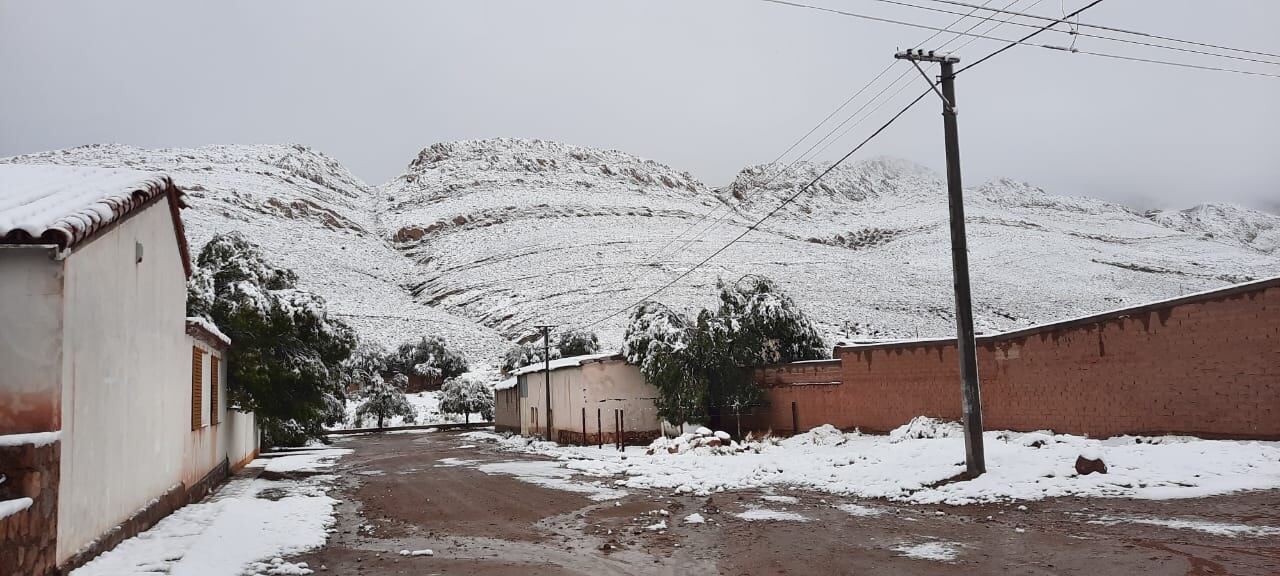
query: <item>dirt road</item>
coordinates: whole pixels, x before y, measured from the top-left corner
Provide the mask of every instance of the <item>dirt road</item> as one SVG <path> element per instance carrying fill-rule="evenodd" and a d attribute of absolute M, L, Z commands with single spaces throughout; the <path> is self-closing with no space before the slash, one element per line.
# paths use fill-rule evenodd
<path fill-rule="evenodd" d="M 340 462 L 335 497 L 341 500 L 336 528 L 325 548 L 292 560 L 305 561 L 320 574 L 380 576 L 398 574 L 487 575 L 721 574 L 725 575 L 966 574 L 1169 574 L 1280 574 L 1280 533 L 1239 534 L 1240 527 L 1280 527 L 1280 492 L 1272 491 L 1194 500 L 1157 501 L 1061 499 L 1039 502 L 957 507 L 904 505 L 791 491 L 722 493 L 709 498 L 631 491 L 620 498 L 599 500 L 612 494 L 577 493 L 538 485 L 564 483 L 553 463 L 472 442 L 455 432 L 347 436 L 338 445 L 356 450 Z M 404 557 L 398 551 L 431 549 L 435 555 Z M 695 512 L 707 522 L 685 522 Z M 752 521 L 737 515 L 745 513 L 766 518 Z"/>

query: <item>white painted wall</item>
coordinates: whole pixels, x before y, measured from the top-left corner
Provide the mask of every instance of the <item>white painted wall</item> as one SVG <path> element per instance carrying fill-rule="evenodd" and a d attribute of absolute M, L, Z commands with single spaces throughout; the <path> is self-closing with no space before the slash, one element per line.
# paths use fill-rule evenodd
<path fill-rule="evenodd" d="M 185 332 L 185 277 L 168 207 L 163 201 L 149 205 L 103 235 L 77 248 L 64 263 L 62 386 L 63 423 L 57 557 L 59 563 L 99 535 L 122 521 L 183 480 L 184 448 L 190 428 L 190 353 Z M 135 263 L 135 242 L 143 243 L 145 259 Z"/>
<path fill-rule="evenodd" d="M 256 419 L 254 414 L 231 410 L 227 410 L 223 422 L 220 426 L 226 448 L 226 455 L 233 470 L 237 469 L 247 463 L 249 459 L 257 456 L 260 447 L 258 430 L 256 426 Z"/>
<path fill-rule="evenodd" d="M 597 433 L 597 410 L 600 411 L 601 426 L 606 433 L 614 432 L 614 409 L 623 409 L 624 426 L 627 431 L 659 431 L 659 421 L 653 399 L 657 397 L 657 389 L 646 381 L 638 368 L 619 359 L 585 362 L 582 366 L 560 368 L 550 372 L 552 403 L 554 414 L 552 438 L 557 437 L 559 429 L 582 433 L 584 408 L 588 435 Z M 522 435 L 544 435 L 546 423 L 544 373 L 535 372 L 520 376 L 527 384 L 528 396 L 520 399 L 521 404 L 519 421 Z M 536 409 L 538 421 L 533 423 L 531 408 Z"/>
<path fill-rule="evenodd" d="M 62 348 L 61 330 L 63 277 L 62 262 L 53 259 L 54 250 L 46 247 L 26 246 L 0 246 L 0 434 L 54 431 L 60 428 L 60 376 Z"/>

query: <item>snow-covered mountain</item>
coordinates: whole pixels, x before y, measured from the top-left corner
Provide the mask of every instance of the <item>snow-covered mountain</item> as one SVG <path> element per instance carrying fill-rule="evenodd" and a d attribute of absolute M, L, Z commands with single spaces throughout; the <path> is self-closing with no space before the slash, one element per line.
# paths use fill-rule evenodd
<path fill-rule="evenodd" d="M 238 230 L 263 247 L 268 258 L 299 273 L 299 286 L 324 296 L 330 310 L 363 334 L 390 346 L 426 334 L 446 332 L 451 341 L 484 354 L 497 354 L 507 343 L 499 334 L 477 323 L 417 302 L 402 288 L 415 274 L 413 264 L 387 245 L 376 225 L 371 189 L 332 158 L 299 145 L 237 145 L 151 150 L 119 145 L 90 145 L 65 150 L 21 156 L 0 161 L 126 167 L 167 172 L 186 193 L 189 206 L 183 213 L 193 257 L 215 233 Z"/>
<path fill-rule="evenodd" d="M 592 323 L 650 294 L 725 244 L 830 165 L 802 163 L 781 174 L 777 166 L 750 166 L 725 188 L 712 189 L 682 171 L 621 152 L 533 140 L 495 139 L 437 144 L 424 149 L 397 178 L 378 187 L 366 186 L 333 159 L 301 146 L 218 146 L 184 150 L 146 150 L 122 146 L 89 146 L 4 160 L 128 167 L 168 171 L 189 192 L 192 208 L 185 213 L 194 250 L 218 230 L 243 230 L 279 262 L 298 271 L 303 286 L 318 292 L 363 334 L 390 345 L 420 334 L 438 333 L 463 346 L 472 360 L 487 361 L 542 322 L 567 328 Z M 1002 330 L 1280 274 L 1280 217 L 1229 205 L 1206 205 L 1182 211 L 1144 212 L 1093 199 L 1052 195 L 1027 184 L 1001 179 L 967 189 L 966 206 L 978 330 Z M 942 175 L 904 160 L 880 158 L 844 165 L 738 242 L 656 298 L 681 309 L 715 304 L 715 279 L 735 280 L 750 272 L 779 281 L 831 336 L 896 337 L 951 334 L 954 329 L 946 197 Z M 624 312 L 595 325 L 606 345 L 617 345 L 628 316 Z"/>

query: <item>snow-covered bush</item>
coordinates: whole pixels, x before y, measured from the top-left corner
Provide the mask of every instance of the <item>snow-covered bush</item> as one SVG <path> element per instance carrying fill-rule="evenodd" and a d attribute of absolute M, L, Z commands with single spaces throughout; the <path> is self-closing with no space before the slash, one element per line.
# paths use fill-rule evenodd
<path fill-rule="evenodd" d="M 333 409 L 343 399 L 340 365 L 348 358 L 356 344 L 355 333 L 343 323 L 328 316 L 325 301 L 317 295 L 296 288 L 297 276 L 292 271 L 269 264 L 258 247 L 237 233 L 215 235 L 199 254 L 188 288 L 188 315 L 209 319 L 231 338 L 233 344 L 227 357 L 229 405 L 255 412 L 263 431 L 263 445 L 295 445 L 320 436 L 323 423 L 335 416 Z"/>
<path fill-rule="evenodd" d="M 964 433 L 963 428 L 959 422 L 947 421 L 925 416 L 917 416 L 905 424 L 889 432 L 889 441 L 895 443 L 912 439 L 950 438 L 955 437 L 963 437 Z"/>
<path fill-rule="evenodd" d="M 409 342 L 401 345 L 394 354 L 390 355 L 387 360 L 387 368 L 393 371 L 421 376 L 435 382 L 441 382 L 467 372 L 468 364 L 464 356 L 459 352 L 449 347 L 443 338 L 436 336 L 422 338 L 417 342 Z"/>
<path fill-rule="evenodd" d="M 446 381 L 441 391 L 440 408 L 442 412 L 464 415 L 464 421 L 469 423 L 469 414 L 478 413 L 486 422 L 494 419 L 494 393 L 487 381 L 480 377 L 470 374 L 465 374 Z"/>
<path fill-rule="evenodd" d="M 397 372 L 389 382 L 376 372 L 370 371 L 361 371 L 358 375 L 362 385 L 361 390 L 362 401 L 355 411 L 356 425 L 361 427 L 367 419 L 375 419 L 378 428 L 382 428 L 385 421 L 394 416 L 401 416 L 406 423 L 415 423 L 417 416 L 416 411 L 407 399 L 403 391 L 408 382 L 406 376 Z"/>

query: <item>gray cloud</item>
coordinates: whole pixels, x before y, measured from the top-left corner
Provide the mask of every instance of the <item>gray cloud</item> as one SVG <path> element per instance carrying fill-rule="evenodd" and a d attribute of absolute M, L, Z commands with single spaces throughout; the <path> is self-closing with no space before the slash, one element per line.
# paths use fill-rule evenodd
<path fill-rule="evenodd" d="M 223 143 L 300 142 L 330 153 L 372 184 L 396 175 L 421 147 L 437 141 L 498 136 L 534 137 L 621 149 L 683 168 L 711 185 L 725 184 L 745 165 L 769 161 L 889 62 L 894 49 L 913 45 L 930 32 L 756 2 L 218 2 L 0 2 L 0 156 L 99 142 L 120 142 L 151 147 Z M 1280 162 L 1276 161 L 1276 134 L 1280 132 L 1280 79 L 1201 72 L 1020 47 L 960 77 L 958 83 L 965 179 L 971 184 L 1000 175 L 1026 180 L 1059 194 L 1099 196 L 1147 207 L 1179 207 L 1203 201 L 1228 201 L 1275 210 L 1280 193 Z M 1191 0 L 1137 0 L 1103 4 L 1087 12 L 1090 21 L 1260 50 L 1280 51 L 1273 32 L 1280 5 L 1267 0 L 1204 3 Z M 866 151 L 866 155 L 890 154 L 941 168 L 941 128 L 936 101 L 912 111 Z M 945 26 L 953 18 L 865 1 L 839 2 L 841 8 Z M 1080 46 L 1147 57 L 1152 51 L 1082 38 Z M 867 133 L 867 123 L 823 154 L 831 160 Z M 960 55 L 970 62 L 997 45 L 979 40 Z M 1193 55 L 1161 52 L 1159 56 L 1200 63 Z M 898 102 L 924 88 L 917 77 Z M 1059 7 L 1046 1 L 1035 10 L 1049 15 Z M 1020 31 L 1007 26 L 996 33 L 1008 37 Z"/>

